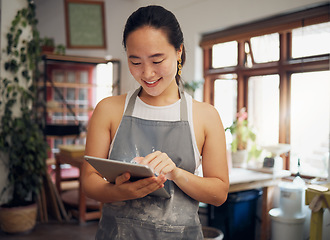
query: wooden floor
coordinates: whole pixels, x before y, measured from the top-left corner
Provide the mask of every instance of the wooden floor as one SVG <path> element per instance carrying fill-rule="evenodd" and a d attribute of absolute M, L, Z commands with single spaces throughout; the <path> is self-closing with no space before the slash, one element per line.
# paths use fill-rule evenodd
<path fill-rule="evenodd" d="M 94 240 L 97 228 L 98 221 L 89 221 L 83 225 L 79 225 L 79 223 L 75 220 L 71 220 L 73 221 L 62 223 L 57 222 L 59 221 L 51 221 L 47 223 L 38 223 L 34 229 L 29 233 L 22 234 L 18 235 L 14 235 L 6 234 L 0 230 L 0 239 L 3 240 Z"/>
<path fill-rule="evenodd" d="M 98 220 L 90 220 L 83 224 L 79 224 L 78 220 L 72 217 L 68 222 L 60 222 L 56 220 L 52 217 L 47 223 L 41 223 L 39 222 L 31 232 L 18 235 L 13 235 L 4 233 L 0 229 L 0 240 L 94 240 L 96 233 L 98 225 Z M 200 208 L 199 213 L 200 219 L 203 226 L 207 226 L 207 208 L 203 207 L 204 208 Z"/>

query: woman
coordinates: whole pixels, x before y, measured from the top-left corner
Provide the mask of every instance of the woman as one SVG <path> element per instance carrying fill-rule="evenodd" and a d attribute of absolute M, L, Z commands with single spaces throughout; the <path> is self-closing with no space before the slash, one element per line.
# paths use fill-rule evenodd
<path fill-rule="evenodd" d="M 141 7 L 128 18 L 123 35 L 123 42 L 127 55 L 130 72 L 141 87 L 135 91 L 124 95 L 110 97 L 103 100 L 98 104 L 89 123 L 85 155 L 127 161 L 134 160 L 140 164 L 149 165 L 157 174 L 153 177 L 131 182 L 129 172 L 117 177 L 114 185 L 109 183 L 102 178 L 95 169 L 85 162 L 83 166 L 82 184 L 87 196 L 104 203 L 102 214 L 96 239 L 203 239 L 198 213 L 199 201 L 219 206 L 226 200 L 229 186 L 224 131 L 219 115 L 211 105 L 195 101 L 179 87 L 181 70 L 185 60 L 183 37 L 179 24 L 172 13 L 159 6 Z M 170 199 L 147 195 L 163 186 L 170 192 Z M 199 166 L 202 161 L 203 177 L 196 175 Z"/>

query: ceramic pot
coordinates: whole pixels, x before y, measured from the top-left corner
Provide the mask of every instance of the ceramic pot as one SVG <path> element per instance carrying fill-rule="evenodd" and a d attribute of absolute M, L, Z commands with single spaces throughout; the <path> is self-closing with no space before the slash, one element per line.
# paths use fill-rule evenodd
<path fill-rule="evenodd" d="M 248 152 L 247 150 L 239 150 L 234 153 L 233 151 L 232 154 L 232 166 L 235 167 L 245 167 L 247 166 L 247 162 Z"/>

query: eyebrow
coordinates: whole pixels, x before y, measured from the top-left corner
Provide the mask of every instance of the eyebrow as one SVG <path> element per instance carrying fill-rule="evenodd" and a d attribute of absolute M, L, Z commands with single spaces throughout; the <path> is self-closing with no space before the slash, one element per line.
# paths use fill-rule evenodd
<path fill-rule="evenodd" d="M 152 54 L 154 55 L 149 56 L 149 58 L 161 57 L 165 55 L 166 54 L 158 53 L 156 54 Z M 140 57 L 134 55 L 130 55 L 129 58 L 130 59 L 140 59 Z"/>

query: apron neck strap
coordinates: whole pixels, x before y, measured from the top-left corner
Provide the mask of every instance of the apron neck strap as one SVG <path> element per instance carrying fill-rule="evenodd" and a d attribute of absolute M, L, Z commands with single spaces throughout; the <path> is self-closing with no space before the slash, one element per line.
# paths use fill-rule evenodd
<path fill-rule="evenodd" d="M 187 104 L 184 92 L 179 86 L 179 95 L 181 100 L 180 105 L 180 120 L 183 121 L 188 121 L 188 117 Z M 125 111 L 124 115 L 127 116 L 132 116 L 132 115 L 134 108 L 136 99 L 138 96 L 138 95 L 142 89 L 142 87 L 138 87 L 140 88 L 136 89 L 130 98 Z"/>

